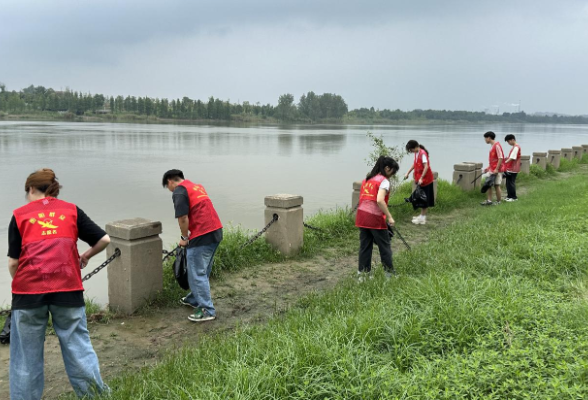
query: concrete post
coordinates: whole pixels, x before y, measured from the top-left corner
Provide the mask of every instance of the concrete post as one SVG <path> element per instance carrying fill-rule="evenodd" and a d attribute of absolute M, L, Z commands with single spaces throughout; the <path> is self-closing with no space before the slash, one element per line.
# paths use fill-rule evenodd
<path fill-rule="evenodd" d="M 583 155 L 583 152 L 584 150 L 582 146 L 573 146 L 572 149 L 574 158 L 581 159 Z"/>
<path fill-rule="evenodd" d="M 561 154 L 561 150 L 549 150 L 548 152 L 548 156 L 547 163 L 552 165 L 555 169 L 558 169 L 560 165 Z"/>
<path fill-rule="evenodd" d="M 356 207 L 358 206 L 359 202 L 360 193 L 361 187 L 362 182 L 353 182 L 353 188 L 351 206 L 353 211 L 353 215 L 355 218 L 356 212 Z"/>
<path fill-rule="evenodd" d="M 466 191 L 474 189 L 474 182 L 473 182 L 476 177 L 475 172 L 476 167 L 475 164 L 460 163 L 454 165 L 453 179 L 453 184 L 457 185 Z"/>
<path fill-rule="evenodd" d="M 564 158 L 568 160 L 568 161 L 572 161 L 573 155 L 573 149 L 571 148 L 562 148 L 561 151 L 561 158 L 564 159 Z"/>
<path fill-rule="evenodd" d="M 304 197 L 300 196 L 287 194 L 279 194 L 265 197 L 265 203 L 266 207 L 265 214 L 265 223 L 267 224 L 274 218 L 274 214 L 278 216 L 278 221 L 273 224 L 268 230 L 266 234 L 266 240 L 277 250 L 287 256 L 296 254 L 301 248 L 303 244 L 303 211 L 302 206 Z"/>
<path fill-rule="evenodd" d="M 583 155 L 588 154 L 588 144 L 584 144 L 582 145 L 583 151 Z"/>
<path fill-rule="evenodd" d="M 530 156 L 528 155 L 522 155 L 521 158 L 521 171 L 519 172 L 529 174 L 530 172 Z"/>
<path fill-rule="evenodd" d="M 475 178 L 479 177 L 474 183 L 474 189 L 479 188 L 481 188 L 482 184 L 482 179 L 481 177 L 482 173 L 483 163 L 479 162 L 465 162 L 463 163 L 470 164 L 474 164 L 475 166 Z"/>
<path fill-rule="evenodd" d="M 544 170 L 546 169 L 547 159 L 547 153 L 545 152 L 534 152 L 533 155 L 533 164 L 535 164 L 539 166 Z"/>
<path fill-rule="evenodd" d="M 118 247 L 122 253 L 109 266 L 107 271 L 108 285 L 109 307 L 113 310 L 127 314 L 131 314 L 143 305 L 150 298 L 163 288 L 162 249 L 162 241 L 159 235 L 162 231 L 161 222 L 140 218 L 131 219 L 112 222 L 106 225 L 106 231 L 111 238 L 111 243 L 107 249 L 107 256 L 110 257 Z"/>

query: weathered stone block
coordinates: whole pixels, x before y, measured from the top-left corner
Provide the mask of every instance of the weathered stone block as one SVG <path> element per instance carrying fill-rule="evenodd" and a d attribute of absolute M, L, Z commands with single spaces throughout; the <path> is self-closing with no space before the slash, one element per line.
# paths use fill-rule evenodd
<path fill-rule="evenodd" d="M 547 159 L 547 163 L 552 165 L 555 169 L 558 169 L 560 165 L 561 155 L 561 150 L 549 150 L 548 153 Z"/>
<path fill-rule="evenodd" d="M 546 169 L 547 159 L 547 153 L 545 152 L 534 152 L 533 155 L 533 164 L 535 164 L 542 168 L 544 170 Z"/>
<path fill-rule="evenodd" d="M 301 206 L 291 208 L 285 208 L 267 207 L 264 212 L 265 224 L 267 224 L 274 218 L 274 214 L 278 216 L 278 221 L 271 226 L 266 233 L 266 241 L 282 254 L 289 256 L 297 254 L 300 250 L 303 244 L 303 210 Z"/>
<path fill-rule="evenodd" d="M 286 209 L 301 206 L 303 203 L 303 198 L 302 196 L 287 194 L 276 194 L 278 195 L 269 196 L 265 197 L 265 205 L 268 207 L 273 207 Z"/>
<path fill-rule="evenodd" d="M 571 148 L 562 148 L 561 151 L 561 157 L 562 159 L 566 159 L 570 161 L 573 159 L 573 149 Z"/>
<path fill-rule="evenodd" d="M 351 206 L 353 211 L 353 215 L 355 218 L 356 212 L 356 207 L 357 207 L 359 203 L 360 191 L 362 182 L 353 182 L 353 190 L 352 195 Z"/>
<path fill-rule="evenodd" d="M 163 246 L 160 236 L 161 222 L 138 218 L 136 219 L 112 222 L 106 225 L 106 231 L 111 238 L 111 243 L 107 249 L 107 256 L 111 256 L 117 248 L 121 251 L 121 255 L 115 259 L 108 267 L 107 273 L 108 279 L 109 308 L 127 314 L 131 314 L 143 305 L 159 291 L 163 288 L 162 252 Z"/>
<path fill-rule="evenodd" d="M 529 174 L 530 172 L 530 156 L 528 155 L 522 155 L 521 158 L 521 173 Z"/>
<path fill-rule="evenodd" d="M 458 164 L 455 164 L 454 167 L 454 171 L 463 171 L 468 172 L 475 171 L 476 167 L 476 165 L 471 163 L 462 163 Z"/>
<path fill-rule="evenodd" d="M 584 150 L 582 146 L 573 146 L 572 149 L 573 157 L 579 159 L 581 159 L 583 155 Z"/>

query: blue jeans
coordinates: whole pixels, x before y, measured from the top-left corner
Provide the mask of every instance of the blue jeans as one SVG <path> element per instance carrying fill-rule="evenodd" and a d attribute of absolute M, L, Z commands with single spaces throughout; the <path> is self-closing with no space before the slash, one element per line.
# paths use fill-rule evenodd
<path fill-rule="evenodd" d="M 51 312 L 53 327 L 59 339 L 66 371 L 75 393 L 80 397 L 111 391 L 102 381 L 99 369 L 98 359 L 90 341 L 85 312 L 85 307 L 64 307 L 53 305 L 47 305 L 36 308 L 13 310 L 11 320 L 9 383 L 11 400 L 37 400 L 41 399 L 44 387 L 44 347 L 45 335 L 49 316 Z"/>
<path fill-rule="evenodd" d="M 210 315 L 215 316 L 216 314 L 211 297 L 209 279 L 212 268 L 214 256 L 220 243 L 213 243 L 208 245 L 189 247 L 187 251 L 188 280 L 191 293 L 186 297 L 186 301 L 196 307 L 200 307 Z"/>

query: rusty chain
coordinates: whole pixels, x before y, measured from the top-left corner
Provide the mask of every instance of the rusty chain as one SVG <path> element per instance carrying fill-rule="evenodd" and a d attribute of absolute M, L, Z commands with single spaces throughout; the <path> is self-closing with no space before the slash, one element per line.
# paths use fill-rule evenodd
<path fill-rule="evenodd" d="M 89 273 L 82 278 L 82 282 L 86 281 L 88 280 L 99 272 L 107 266 L 117 257 L 121 255 L 121 251 L 117 247 L 113 255 L 106 260 L 106 261 Z M 11 311 L 11 309 L 8 309 L 4 310 L 0 310 L 0 316 L 9 314 Z"/>
<path fill-rule="evenodd" d="M 176 253 L 180 246 L 177 246 L 176 248 L 170 251 L 164 250 L 161 252 L 166 255 L 162 258 L 162 263 L 166 261 L 169 258 L 173 256 L 176 256 Z"/>
<path fill-rule="evenodd" d="M 279 218 L 277 214 L 274 214 L 272 219 L 262 230 L 252 237 L 239 248 L 242 249 L 248 246 L 260 237 L 268 230 L 270 226 L 274 224 Z"/>

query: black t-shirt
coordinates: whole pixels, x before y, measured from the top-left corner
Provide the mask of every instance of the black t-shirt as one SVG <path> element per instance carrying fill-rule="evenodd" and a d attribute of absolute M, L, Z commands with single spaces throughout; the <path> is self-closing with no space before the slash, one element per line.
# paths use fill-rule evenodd
<path fill-rule="evenodd" d="M 83 295 L 83 291 L 74 291 L 70 292 L 60 292 L 44 294 L 12 294 L 12 309 L 23 309 L 34 308 L 49 304 L 67 307 L 81 307 L 85 305 Z M 92 247 L 103 237 L 106 235 L 106 232 L 92 221 L 78 206 L 77 209 L 77 226 L 79 239 L 85 242 Z M 8 230 L 8 238 L 9 242 L 8 257 L 15 259 L 19 259 L 22 248 L 22 238 L 14 216 L 13 216 L 10 222 Z"/>
<path fill-rule="evenodd" d="M 189 196 L 187 190 L 184 186 L 177 186 L 174 190 L 172 196 L 175 212 L 175 219 L 190 214 L 190 209 Z M 223 230 L 222 228 L 194 238 L 189 241 L 188 247 L 192 247 L 208 245 L 214 243 L 220 243 L 223 238 Z"/>

